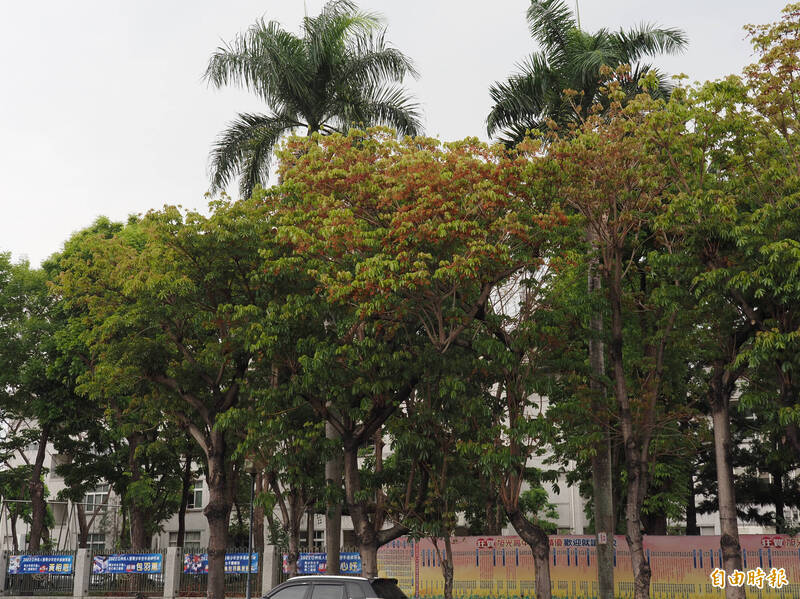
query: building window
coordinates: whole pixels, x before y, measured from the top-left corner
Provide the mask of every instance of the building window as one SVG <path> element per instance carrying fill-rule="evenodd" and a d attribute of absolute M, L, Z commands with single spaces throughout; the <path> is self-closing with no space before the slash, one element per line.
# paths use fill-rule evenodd
<path fill-rule="evenodd" d="M 93 514 L 96 508 L 100 514 L 106 512 L 106 505 L 108 501 L 109 489 L 109 484 L 100 484 L 91 492 L 86 494 L 84 498 L 84 507 L 87 514 Z"/>
<path fill-rule="evenodd" d="M 87 546 L 91 553 L 103 553 L 105 550 L 105 533 L 89 533 L 87 539 Z"/>
<path fill-rule="evenodd" d="M 313 552 L 321 552 L 325 551 L 325 530 L 314 529 L 313 546 Z M 307 549 L 307 531 L 301 531 L 299 541 L 303 552 Z"/>
<path fill-rule="evenodd" d="M 185 531 L 184 536 L 183 550 L 187 553 L 195 553 L 200 551 L 201 547 L 201 531 Z M 177 546 L 177 532 L 169 532 L 169 546 Z"/>
<path fill-rule="evenodd" d="M 187 509 L 198 509 L 203 507 L 203 488 L 202 481 L 195 481 L 190 489 L 189 497 L 187 507 Z"/>

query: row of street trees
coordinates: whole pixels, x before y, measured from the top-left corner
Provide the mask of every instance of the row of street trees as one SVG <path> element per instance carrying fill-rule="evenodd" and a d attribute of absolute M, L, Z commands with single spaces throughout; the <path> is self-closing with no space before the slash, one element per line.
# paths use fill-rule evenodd
<path fill-rule="evenodd" d="M 748 29 L 760 59 L 740 77 L 668 91 L 658 73 L 624 64 L 685 43 L 677 31 L 646 28 L 630 32 L 589 34 L 578 29 L 562 2 L 531 2 L 530 27 L 544 49 L 527 72 L 498 85 L 490 126 L 505 130 L 508 144 L 489 146 L 473 138 L 447 143 L 419 136 L 399 139 L 392 130 L 348 128 L 373 118 L 365 112 L 336 117 L 320 94 L 320 114 L 284 93 L 334 89 L 368 94 L 379 75 L 410 72 L 410 63 L 375 37 L 356 37 L 356 49 L 375 51 L 382 59 L 347 51 L 347 32 L 366 35 L 376 23 L 346 2 L 331 2 L 319 17 L 305 20 L 303 41 L 265 23 L 211 60 L 208 79 L 219 85 L 234 80 L 259 90 L 277 113 L 302 115 L 309 136 L 290 138 L 278 153 L 278 185 L 263 188 L 264 165 L 284 126 L 231 150 L 222 168 L 223 138 L 214 152 L 218 186 L 242 169 L 243 200 L 214 200 L 207 215 L 170 206 L 118 224 L 102 219 L 72 237 L 40 270 L 0 261 L 0 365 L 5 461 L 35 440 L 42 455 L 12 474 L 28 483 L 19 498 L 30 500 L 31 550 L 47 539 L 46 491 L 41 480 L 46 442 L 68 458 L 63 470 L 71 498 L 78 498 L 101 479 L 111 483 L 126 506 L 131 547 L 145 548 L 165 516 L 185 504 L 194 463 L 200 463 L 209 487 L 209 599 L 224 597 L 224 556 L 245 457 L 258 464 L 259 505 L 274 542 L 285 546 L 295 572 L 303 513 L 325 513 L 335 521 L 337 504 L 352 518 L 366 576 L 377 576 L 377 548 L 402 534 L 433 538 L 439 548 L 448 599 L 452 592 L 451 536 L 461 516 L 473 532 L 497 534 L 508 521 L 534 552 L 537 599 L 550 598 L 546 485 L 565 472 L 590 501 L 594 533 L 624 532 L 631 550 L 636 599 L 649 596 L 650 570 L 643 553 L 642 534 L 667 534 L 669 524 L 686 520 L 686 533 L 696 533 L 695 510 L 719 511 L 725 570 L 742 569 L 736 515 L 790 531 L 783 508 L 800 506 L 795 471 L 800 457 L 798 367 L 800 241 L 797 150 L 800 5 L 789 5 L 778 24 Z M 258 78 L 235 53 L 258 47 L 276 60 L 293 47 L 299 70 L 291 77 L 272 63 Z M 325 59 L 378 65 L 347 83 L 314 79 Z M 614 594 L 610 546 L 598 544 L 598 572 L 603 599 Z M 530 466 L 532 456 L 550 454 L 546 472 Z M 584 82 L 563 96 L 554 92 L 565 83 Z M 732 471 L 741 465 L 752 468 L 737 484 Z M 728 587 L 727 597 L 743 597 L 744 587 Z M 10 469 L 1 482 L 13 497 Z M 766 493 L 759 472 L 771 474 Z"/>

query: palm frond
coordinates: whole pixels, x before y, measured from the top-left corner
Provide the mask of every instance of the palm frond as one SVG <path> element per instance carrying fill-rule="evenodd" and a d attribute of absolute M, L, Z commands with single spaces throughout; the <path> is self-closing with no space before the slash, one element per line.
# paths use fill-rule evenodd
<path fill-rule="evenodd" d="M 237 36 L 234 41 L 218 48 L 211 58 L 204 76 L 205 80 L 217 87 L 233 84 L 242 87 L 259 95 L 276 111 L 281 111 L 281 103 L 292 97 L 302 97 L 305 92 L 310 76 L 302 41 L 294 35 L 283 30 L 279 23 L 259 20 L 244 33 Z"/>
<path fill-rule="evenodd" d="M 362 128 L 377 125 L 385 125 L 393 128 L 401 135 L 419 135 L 422 131 L 420 107 L 407 92 L 403 87 L 390 85 L 369 85 L 357 91 L 358 97 L 350 96 L 342 99 L 339 105 L 333 107 L 330 121 L 336 123 L 335 129 L 344 133 L 351 128 L 357 127 Z"/>
<path fill-rule="evenodd" d="M 513 148 L 528 137 L 535 137 L 540 139 L 544 137 L 548 137 L 551 133 L 551 129 L 546 122 L 533 119 L 523 122 L 519 122 L 505 128 L 498 137 L 498 141 L 508 148 Z"/>
<path fill-rule="evenodd" d="M 542 53 L 532 53 L 519 67 L 519 72 L 503 82 L 497 82 L 490 87 L 490 95 L 494 105 L 487 118 L 487 133 L 493 136 L 498 130 L 512 128 L 518 121 L 526 124 L 540 121 L 543 114 L 554 112 L 556 105 L 562 102 L 562 93 L 565 82 L 558 71 L 550 68 L 546 56 Z"/>
<path fill-rule="evenodd" d="M 350 39 L 370 35 L 381 27 L 381 18 L 378 14 L 359 11 L 354 3 L 347 0 L 336 0 L 326 4 L 321 13 L 316 17 L 306 17 L 303 22 L 304 40 L 311 63 L 317 69 L 333 63 L 345 55 L 347 46 Z"/>
<path fill-rule="evenodd" d="M 544 50 L 550 53 L 562 52 L 567 44 L 567 32 L 577 28 L 572 12 L 563 0 L 532 0 L 527 12 L 527 18 L 532 36 L 540 43 Z"/>
<path fill-rule="evenodd" d="M 626 97 L 631 98 L 645 91 L 639 84 L 640 80 L 646 75 L 650 73 L 654 74 L 656 78 L 657 84 L 655 90 L 648 90 L 648 92 L 653 98 L 668 99 L 674 87 L 667 75 L 652 65 L 639 63 L 633 69 L 629 77 L 625 77 L 622 81 L 622 90 L 626 93 Z"/>
<path fill-rule="evenodd" d="M 304 124 L 284 115 L 245 114 L 238 115 L 218 137 L 212 147 L 210 158 L 211 192 L 215 193 L 227 186 L 234 177 L 241 174 L 240 189 L 244 197 L 249 195 L 256 183 L 266 183 L 269 172 L 269 157 L 281 135 Z"/>
<path fill-rule="evenodd" d="M 388 45 L 385 40 L 385 30 L 364 36 L 360 36 L 353 40 L 345 61 L 342 62 L 336 76 L 349 84 L 355 81 L 370 82 L 374 84 L 384 80 L 400 82 L 407 76 L 418 78 L 418 74 L 411 59 L 398 50 Z"/>
<path fill-rule="evenodd" d="M 612 38 L 619 54 L 621 63 L 633 64 L 645 56 L 654 56 L 658 54 L 675 54 L 683 52 L 688 44 L 688 39 L 684 31 L 676 28 L 658 28 L 651 24 L 642 24 L 627 31 L 621 30 L 613 34 Z"/>

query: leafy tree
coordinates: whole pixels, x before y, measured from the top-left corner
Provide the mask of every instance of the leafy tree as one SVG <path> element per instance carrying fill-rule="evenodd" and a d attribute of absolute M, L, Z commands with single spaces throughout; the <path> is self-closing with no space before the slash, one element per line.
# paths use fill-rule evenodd
<path fill-rule="evenodd" d="M 282 534 L 286 539 L 286 544 L 281 546 L 287 550 L 289 575 L 296 576 L 300 550 L 300 528 L 304 514 L 312 512 L 314 505 L 323 499 L 324 481 L 322 463 L 326 455 L 324 424 L 313 412 L 309 404 L 299 397 L 288 396 L 283 393 L 285 387 L 277 384 L 275 380 L 263 385 L 254 384 L 251 378 L 251 386 L 255 404 L 244 409 L 238 409 L 227 414 L 223 424 L 227 428 L 237 428 L 244 433 L 236 451 L 243 456 L 249 456 L 263 473 L 265 486 L 259 499 L 271 514 L 277 508 L 280 515 Z M 279 374 L 276 368 L 269 371 L 272 376 Z"/>
<path fill-rule="evenodd" d="M 243 400 L 241 390 L 255 356 L 251 349 L 263 295 L 271 287 L 258 284 L 258 249 L 271 238 L 264 212 L 248 213 L 249 205 L 213 202 L 210 217 L 169 207 L 133 222 L 112 238 L 89 237 L 85 254 L 66 257 L 57 289 L 68 304 L 80 309 L 81 340 L 88 347 L 92 368 L 79 378 L 82 391 L 100 399 L 118 391 L 142 399 L 189 432 L 203 454 L 210 496 L 204 512 L 210 525 L 208 597 L 216 599 L 224 595 L 224 557 L 238 469 L 232 455 L 231 438 L 216 425 L 220 416 Z"/>
<path fill-rule="evenodd" d="M 153 534 L 160 530 L 160 523 L 172 515 L 179 506 L 181 479 L 179 447 L 175 444 L 175 429 L 169 430 L 160 412 L 145 400 L 150 390 L 139 384 L 138 388 L 117 386 L 108 394 L 81 397 L 77 403 L 80 407 L 69 412 L 62 410 L 62 425 L 59 434 L 53 437 L 52 441 L 57 450 L 68 458 L 56 471 L 66 480 L 67 488 L 60 493 L 61 499 L 70 499 L 76 503 L 80 546 L 86 546 L 91 524 L 104 508 L 87 515 L 83 503 L 84 495 L 101 483 L 107 483 L 121 502 L 129 534 L 122 533 L 120 540 L 124 547 L 128 541 L 135 550 L 149 549 Z M 92 358 L 84 336 L 86 309 L 58 301 L 55 306 L 54 315 L 60 326 L 54 331 L 53 340 L 57 352 L 48 374 L 74 389 L 79 378 L 92 370 Z M 124 225 L 99 218 L 93 225 L 75 234 L 65 243 L 63 251 L 49 258 L 43 266 L 50 281 L 57 280 L 62 274 L 62 263 L 91 258 L 91 241 L 98 239 L 110 240 L 122 231 Z M 86 418 L 87 411 L 95 414 L 95 418 Z"/>
<path fill-rule="evenodd" d="M 781 22 L 749 29 L 759 60 L 745 69 L 745 78 L 732 77 L 681 93 L 668 104 L 654 133 L 661 159 L 676 171 L 679 185 L 670 216 L 675 228 L 681 228 L 691 244 L 691 252 L 698 265 L 695 278 L 699 303 L 710 307 L 704 326 L 713 333 L 716 350 L 707 354 L 712 375 L 709 379 L 709 399 L 714 425 L 723 562 L 727 571 L 742 567 L 736 522 L 737 510 L 731 464 L 731 429 L 729 411 L 732 396 L 744 375 L 758 383 L 738 401 L 738 408 L 756 412 L 767 421 L 776 413 L 787 443 L 797 452 L 797 384 L 794 375 L 797 363 L 797 221 L 797 147 L 795 139 L 798 65 L 795 45 L 800 29 L 800 4 L 787 5 Z M 727 598 L 744 597 L 743 589 L 726 589 Z"/>
<path fill-rule="evenodd" d="M 419 382 L 415 395 L 407 401 L 402 412 L 387 424 L 392 440 L 392 462 L 411 473 L 411 477 L 399 476 L 395 484 L 389 487 L 387 499 L 392 516 L 409 528 L 409 536 L 416 538 L 429 537 L 433 542 L 444 579 L 444 598 L 453 599 L 454 562 L 451 538 L 455 533 L 459 513 L 470 511 L 475 512 L 485 509 L 486 493 L 475 492 L 475 476 L 479 470 L 472 467 L 464 447 L 468 439 L 472 443 L 492 433 L 492 406 L 487 400 L 485 381 L 468 375 L 480 369 L 478 357 L 470 348 L 457 347 L 450 350 L 442 361 L 430 365 Z M 418 490 L 414 501 L 409 501 L 412 481 Z"/>
<path fill-rule="evenodd" d="M 304 17 L 301 38 L 286 31 L 276 22 L 258 21 L 231 43 L 219 48 L 212 57 L 204 78 L 216 87 L 232 84 L 244 87 L 260 96 L 272 111 L 268 114 L 240 114 L 219 137 L 211 152 L 212 191 L 220 190 L 238 174 L 241 197 L 249 197 L 256 185 L 266 183 L 274 149 L 281 138 L 300 129 L 327 134 L 334 132 L 346 133 L 352 127 L 384 124 L 395 128 L 402 134 L 417 135 L 421 128 L 417 105 L 400 85 L 406 75 L 416 76 L 411 61 L 403 54 L 386 43 L 377 15 L 360 11 L 351 0 L 331 0 L 317 17 Z"/>
<path fill-rule="evenodd" d="M 500 133 L 507 144 L 515 144 L 522 140 L 529 130 L 549 131 L 550 120 L 559 126 L 576 125 L 588 116 L 590 108 L 605 101 L 602 91 L 604 84 L 603 68 L 615 69 L 626 64 L 632 67 L 630 72 L 618 71 L 618 80 L 629 98 L 640 92 L 639 79 L 647 72 L 657 72 L 658 85 L 654 92 L 657 97 L 668 97 L 670 87 L 664 76 L 648 64 L 640 63 L 641 59 L 663 53 L 677 53 L 684 49 L 687 42 L 685 34 L 679 29 L 658 27 L 644 24 L 628 30 L 610 31 L 604 28 L 592 33 L 579 28 L 565 0 L 532 0 L 527 12 L 527 18 L 532 36 L 542 49 L 533 53 L 520 65 L 520 71 L 503 82 L 493 84 L 489 91 L 494 105 L 487 118 L 488 135 Z"/>
<path fill-rule="evenodd" d="M 65 416 L 76 407 L 76 399 L 72 388 L 51 375 L 50 370 L 55 354 L 53 335 L 59 325 L 55 317 L 56 301 L 49 296 L 45 271 L 31 269 L 26 262 L 11 265 L 6 254 L 0 254 L 0 332 L 3 339 L 0 343 L 0 417 L 6 432 L 2 445 L 3 460 L 8 460 L 14 453 L 25 465 L 29 476 L 26 495 L 31 504 L 31 520 L 29 550 L 38 550 L 42 540 L 48 539 L 48 512 L 46 502 L 47 492 L 44 483 L 46 448 L 62 427 Z M 38 449 L 32 458 L 27 455 L 26 449 L 29 444 L 35 444 Z"/>
<path fill-rule="evenodd" d="M 7 454 L 3 454 L 3 459 L 5 466 L 0 472 L 0 492 L 5 500 L 3 512 L 0 516 L 8 518 L 10 532 L 12 539 L 12 549 L 15 553 L 19 551 L 19 538 L 17 528 L 17 522 L 31 524 L 31 508 L 29 500 L 28 486 L 31 476 L 31 469 L 28 465 L 8 467 Z"/>
<path fill-rule="evenodd" d="M 626 469 L 626 534 L 633 564 L 635 598 L 640 599 L 649 596 L 650 569 L 644 557 L 642 541 L 642 510 L 653 475 L 653 457 L 657 440 L 655 436 L 660 417 L 669 409 L 664 392 L 668 382 L 670 347 L 674 346 L 674 330 L 681 327 L 687 291 L 675 256 L 679 251 L 681 240 L 679 231 L 654 236 L 655 216 L 664 212 L 668 197 L 666 190 L 675 184 L 675 175 L 652 155 L 648 116 L 661 108 L 659 102 L 643 95 L 622 108 L 624 93 L 617 81 L 609 85 L 610 109 L 602 116 L 594 115 L 574 134 L 553 142 L 548 148 L 547 157 L 539 163 L 553 176 L 557 195 L 579 212 L 592 232 L 597 249 L 598 266 L 610 315 L 609 343 L 613 393 L 619 410 Z M 636 336 L 629 333 L 633 321 L 636 325 Z"/>
<path fill-rule="evenodd" d="M 663 76 L 650 66 L 638 61 L 662 53 L 680 52 L 686 45 L 685 35 L 679 30 L 643 25 L 637 28 L 615 32 L 604 29 L 591 33 L 582 30 L 564 0 L 532 0 L 526 15 L 531 33 L 541 47 L 540 51 L 532 53 L 521 66 L 520 72 L 492 86 L 489 91 L 494 104 L 487 118 L 488 135 L 501 134 L 501 140 L 510 145 L 520 142 L 530 130 L 538 130 L 542 135 L 553 127 L 577 126 L 589 116 L 590 110 L 610 107 L 603 90 L 609 69 L 614 72 L 621 89 L 629 99 L 640 91 L 639 78 L 649 71 L 658 81 L 654 95 L 667 96 L 670 88 Z M 600 421 L 592 458 L 593 492 L 597 529 L 611 536 L 614 530 L 611 452 L 610 441 L 606 434 L 609 427 L 608 421 Z M 605 353 L 602 341 L 603 319 L 598 311 L 591 319 L 589 350 L 591 373 L 589 380 L 594 415 L 605 414 Z M 613 557 L 610 545 L 600 544 L 598 548 L 598 574 L 601 599 L 610 599 L 613 595 Z M 595 260 L 588 264 L 588 289 L 598 294 L 602 282 Z M 587 238 L 593 248 L 595 242 L 593 229 L 587 228 Z M 633 71 L 616 68 L 628 64 Z"/>
<path fill-rule="evenodd" d="M 387 131 L 351 131 L 350 135 L 292 139 L 283 154 L 282 185 L 270 191 L 266 201 L 279 213 L 278 238 L 286 242 L 299 261 L 286 264 L 311 275 L 318 293 L 329 304 L 313 340 L 300 339 L 289 354 L 298 356 L 298 367 L 289 382 L 340 434 L 344 448 L 346 503 L 358 537 L 367 574 L 374 574 L 377 547 L 404 531 L 402 527 L 383 528 L 384 510 L 372 510 L 381 493 L 367 501 L 358 464 L 358 447 L 373 440 L 394 412 L 412 397 L 424 371 L 449 351 L 486 307 L 486 301 L 496 285 L 528 263 L 531 253 L 535 254 L 550 220 L 516 210 L 528 196 L 515 177 L 524 163 L 499 148 L 489 148 L 473 139 L 446 145 L 430 139 L 398 141 Z"/>

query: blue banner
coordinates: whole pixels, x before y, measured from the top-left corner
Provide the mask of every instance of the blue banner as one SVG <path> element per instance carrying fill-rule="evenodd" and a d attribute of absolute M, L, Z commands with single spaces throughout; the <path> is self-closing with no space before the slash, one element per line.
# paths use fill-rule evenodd
<path fill-rule="evenodd" d="M 205 552 L 204 554 L 185 554 L 184 559 L 184 573 L 202 574 L 208 574 L 208 556 Z M 247 553 L 228 553 L 225 557 L 225 574 L 247 573 L 248 569 L 247 557 Z M 251 560 L 251 573 L 258 573 L 258 554 L 253 552 Z"/>
<path fill-rule="evenodd" d="M 92 574 L 122 573 L 162 573 L 163 556 L 160 552 L 151 554 L 131 554 L 97 555 L 93 556 Z"/>
<path fill-rule="evenodd" d="M 72 574 L 73 566 L 73 555 L 9 555 L 8 570 L 8 574 L 34 574 L 43 573 L 63 575 L 68 575 Z"/>
<path fill-rule="evenodd" d="M 322 574 L 326 573 L 327 567 L 327 553 L 301 553 L 298 562 L 298 574 Z M 340 553 L 340 574 L 360 574 L 362 571 L 361 555 L 357 552 L 349 552 L 345 553 Z M 284 573 L 289 573 L 288 559 L 288 555 L 283 554 L 283 569 Z"/>

